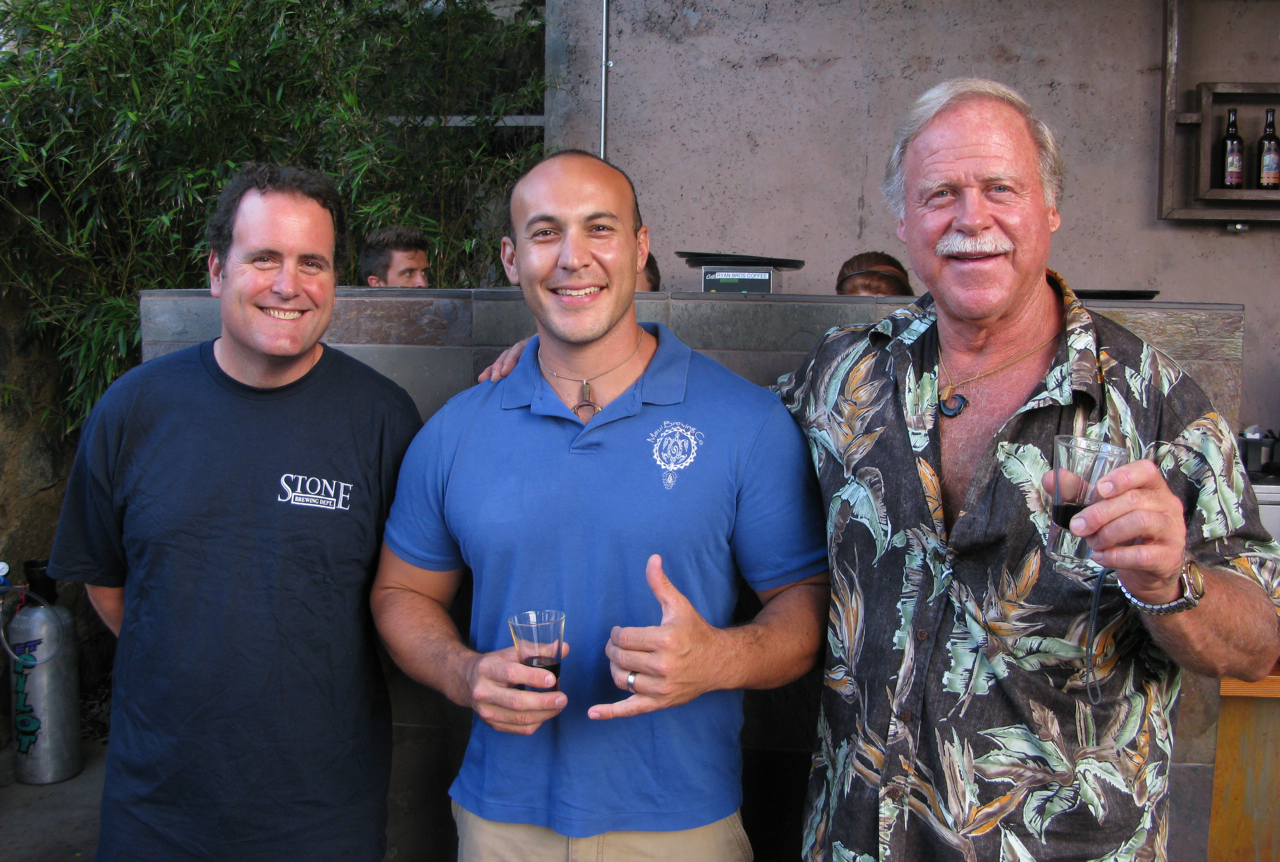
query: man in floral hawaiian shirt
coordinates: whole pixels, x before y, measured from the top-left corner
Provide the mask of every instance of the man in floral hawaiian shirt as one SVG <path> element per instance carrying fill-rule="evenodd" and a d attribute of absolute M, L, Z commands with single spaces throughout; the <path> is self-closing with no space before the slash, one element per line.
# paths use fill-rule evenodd
<path fill-rule="evenodd" d="M 1051 134 L 1016 93 L 992 82 L 958 79 L 923 95 L 901 125 L 886 175 L 885 192 L 911 263 L 931 295 L 874 325 L 835 328 L 782 388 L 785 401 L 806 430 L 827 504 L 833 589 L 820 737 L 809 793 L 804 852 L 809 860 L 1120 860 L 1165 858 L 1173 716 L 1183 667 L 1215 676 L 1261 678 L 1280 655 L 1280 549 L 1263 530 L 1228 427 L 1198 387 L 1168 358 L 1115 323 L 1087 311 L 1047 265 L 1062 186 L 1062 161 Z M 1125 447 L 1132 460 L 1099 481 L 1101 500 L 1075 516 L 1070 529 L 1090 539 L 1095 563 L 1116 573 L 1103 587 L 1091 670 L 1085 658 L 1093 579 L 1063 573 L 1045 554 L 1051 497 L 1046 488 L 1054 435 L 1079 433 Z M 1095 677 L 1101 699 L 1087 695 Z"/>

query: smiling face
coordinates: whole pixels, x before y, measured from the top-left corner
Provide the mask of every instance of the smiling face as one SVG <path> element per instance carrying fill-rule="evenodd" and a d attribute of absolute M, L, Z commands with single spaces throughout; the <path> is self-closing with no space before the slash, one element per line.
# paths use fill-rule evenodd
<path fill-rule="evenodd" d="M 241 383 L 264 388 L 281 386 L 300 378 L 312 367 L 323 349 L 317 344 L 329 325 L 333 309 L 336 278 L 334 267 L 335 229 L 330 212 L 312 199 L 299 194 L 249 191 L 240 201 L 233 224 L 232 241 L 224 261 L 211 252 L 208 265 L 211 295 L 220 299 L 222 337 L 215 345 L 215 355 L 222 370 Z"/>
<path fill-rule="evenodd" d="M 586 156 L 566 155 L 547 160 L 530 171 L 517 185 L 510 200 L 514 236 L 502 240 L 502 261 L 510 282 L 519 285 L 535 318 L 542 346 L 584 346 L 621 338 L 634 345 L 634 296 L 636 281 L 648 254 L 648 230 L 635 227 L 635 204 L 627 179 L 612 167 Z"/>
<path fill-rule="evenodd" d="M 369 286 L 406 287 L 424 288 L 428 286 L 426 272 L 428 263 L 426 253 L 419 249 L 403 251 L 392 249 L 385 282 L 376 276 L 369 276 L 368 280 Z"/>
<path fill-rule="evenodd" d="M 906 243 L 911 266 L 932 294 L 941 315 L 983 326 L 1016 316 L 1034 300 L 1038 289 L 1049 290 L 1045 276 L 1052 234 L 1061 224 L 1056 208 L 1047 206 L 1038 170 L 1036 144 L 1025 119 L 1007 103 L 980 98 L 946 109 L 929 122 L 909 145 L 904 162 L 906 199 L 904 218 L 898 222 L 897 236 Z"/>

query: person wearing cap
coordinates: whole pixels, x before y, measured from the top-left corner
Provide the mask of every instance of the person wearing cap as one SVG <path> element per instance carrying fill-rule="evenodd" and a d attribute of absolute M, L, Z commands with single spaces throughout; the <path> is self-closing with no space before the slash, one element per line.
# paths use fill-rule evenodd
<path fill-rule="evenodd" d="M 883 252 L 871 251 L 861 253 L 850 258 L 842 265 L 837 276 L 836 293 L 842 295 L 884 296 L 914 296 L 906 269 L 895 257 Z"/>

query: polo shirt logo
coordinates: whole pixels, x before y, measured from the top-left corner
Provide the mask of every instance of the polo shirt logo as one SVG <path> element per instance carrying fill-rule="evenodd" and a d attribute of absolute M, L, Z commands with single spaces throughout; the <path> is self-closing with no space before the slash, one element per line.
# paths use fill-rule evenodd
<path fill-rule="evenodd" d="M 338 481 L 292 474 L 283 474 L 280 479 L 281 492 L 278 494 L 277 501 L 303 506 L 333 510 L 349 510 L 352 484 Z"/>
<path fill-rule="evenodd" d="M 704 440 L 704 435 L 691 426 L 678 422 L 664 421 L 662 425 L 648 436 L 648 441 L 654 443 L 653 458 L 663 472 L 662 482 L 665 488 L 671 489 L 676 481 L 675 471 L 683 469 L 692 464 L 695 459 L 697 450 Z"/>

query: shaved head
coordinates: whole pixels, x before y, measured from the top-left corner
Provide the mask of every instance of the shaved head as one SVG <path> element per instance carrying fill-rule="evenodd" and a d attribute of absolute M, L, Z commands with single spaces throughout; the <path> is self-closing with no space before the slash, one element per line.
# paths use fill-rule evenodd
<path fill-rule="evenodd" d="M 507 196 L 505 210 L 504 235 L 516 241 L 515 226 L 512 221 L 511 208 L 512 198 L 517 187 L 538 167 L 556 159 L 571 157 L 587 158 L 606 166 L 620 174 L 625 181 L 630 192 L 632 206 L 633 230 L 638 231 L 643 225 L 633 182 L 627 174 L 615 165 L 587 151 L 576 149 L 563 149 L 548 155 L 520 175 L 512 185 Z"/>

